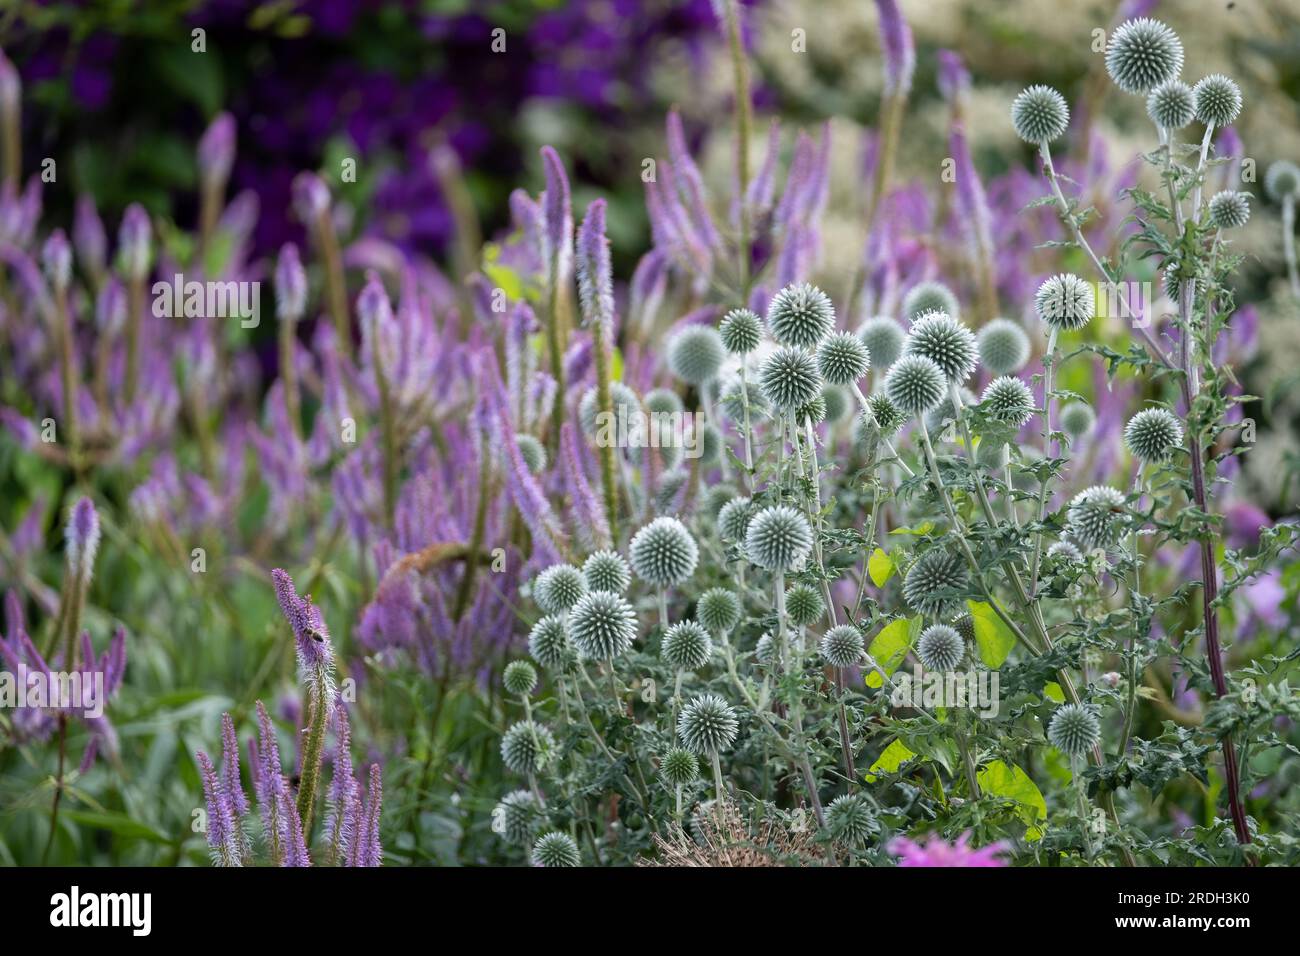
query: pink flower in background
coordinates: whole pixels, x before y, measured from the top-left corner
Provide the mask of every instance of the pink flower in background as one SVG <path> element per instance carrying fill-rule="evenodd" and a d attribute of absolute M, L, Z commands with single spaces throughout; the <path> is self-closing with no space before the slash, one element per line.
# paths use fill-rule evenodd
<path fill-rule="evenodd" d="M 933 833 L 924 843 L 918 843 L 906 837 L 898 837 L 888 845 L 889 852 L 899 857 L 898 866 L 903 867 L 958 867 L 991 868 L 1005 867 L 1008 863 L 1000 856 L 1010 851 L 1010 845 L 1002 840 L 981 848 L 971 848 L 967 844 L 971 834 L 968 830 L 960 836 L 955 843 L 949 844 Z"/>

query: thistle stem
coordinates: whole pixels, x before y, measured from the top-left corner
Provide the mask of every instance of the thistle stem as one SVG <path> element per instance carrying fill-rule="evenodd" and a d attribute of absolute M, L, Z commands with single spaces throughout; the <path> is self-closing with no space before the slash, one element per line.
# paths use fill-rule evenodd
<path fill-rule="evenodd" d="M 1284 255 L 1286 261 L 1289 283 L 1292 294 L 1296 299 L 1300 301 L 1300 270 L 1297 266 L 1297 255 L 1294 235 L 1295 227 L 1295 194 L 1289 194 L 1283 199 L 1282 216 Z"/>
<path fill-rule="evenodd" d="M 309 689 L 309 723 L 302 753 L 302 764 L 297 806 L 302 822 L 304 838 L 310 845 L 311 826 L 315 807 L 315 799 L 322 759 L 328 711 L 327 701 L 323 698 L 328 678 L 322 667 L 317 673 Z"/>

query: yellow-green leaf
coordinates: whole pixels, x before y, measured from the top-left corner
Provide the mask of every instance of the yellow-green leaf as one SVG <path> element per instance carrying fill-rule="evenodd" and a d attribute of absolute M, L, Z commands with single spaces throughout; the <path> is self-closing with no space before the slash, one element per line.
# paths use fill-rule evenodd
<path fill-rule="evenodd" d="M 522 300 L 524 296 L 524 285 L 522 279 L 513 269 L 498 263 L 483 262 L 483 270 L 493 285 L 503 290 L 508 298 L 512 300 Z"/>
<path fill-rule="evenodd" d="M 1044 696 L 1057 703 L 1064 703 L 1065 697 L 1063 690 L 1057 682 L 1050 682 L 1045 685 L 1043 692 Z"/>
<path fill-rule="evenodd" d="M 865 776 L 866 782 L 874 782 L 876 778 L 874 771 L 881 771 L 889 773 L 897 772 L 901 765 L 917 755 L 899 739 L 895 739 L 888 745 L 869 769 L 869 771 Z"/>
<path fill-rule="evenodd" d="M 918 525 L 913 527 L 902 527 L 894 529 L 889 532 L 892 535 L 902 535 L 923 536 L 928 534 L 934 529 L 934 522 L 930 521 L 925 521 Z"/>
<path fill-rule="evenodd" d="M 919 616 L 911 620 L 901 618 L 892 622 L 881 630 L 872 641 L 868 650 L 871 657 L 887 675 L 892 675 L 905 658 L 907 653 L 920 629 L 921 617 Z M 884 684 L 881 675 L 874 669 L 866 674 L 865 682 L 868 687 L 879 688 Z"/>
<path fill-rule="evenodd" d="M 966 601 L 974 623 L 975 637 L 982 662 L 991 669 L 998 669 L 1007 658 L 1016 641 L 1015 635 L 998 616 L 990 604 L 984 602 Z"/>
<path fill-rule="evenodd" d="M 986 794 L 1004 797 L 1019 804 L 1018 815 L 1027 826 L 1026 839 L 1030 841 L 1041 839 L 1043 832 L 1039 824 L 1047 819 L 1047 810 L 1044 798 L 1038 788 L 1024 771 L 1017 766 L 998 761 L 993 761 L 978 771 L 977 779 L 982 791 Z"/>
<path fill-rule="evenodd" d="M 871 555 L 868 562 L 868 572 L 874 584 L 878 587 L 882 587 L 894 574 L 896 569 L 892 560 L 884 550 L 876 548 Z"/>

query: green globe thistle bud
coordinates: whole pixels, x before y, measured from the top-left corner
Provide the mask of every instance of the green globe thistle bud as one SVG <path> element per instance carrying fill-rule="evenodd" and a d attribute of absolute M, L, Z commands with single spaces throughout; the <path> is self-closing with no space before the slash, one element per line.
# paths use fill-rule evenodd
<path fill-rule="evenodd" d="M 963 558 L 955 549 L 934 548 L 921 555 L 905 576 L 903 590 L 906 603 L 919 613 L 931 617 L 949 617 L 962 607 L 969 581 Z"/>
<path fill-rule="evenodd" d="M 845 389 L 833 386 L 828 386 L 821 392 L 821 398 L 825 408 L 825 421 L 833 424 L 843 419 L 851 406 L 851 401 Z"/>
<path fill-rule="evenodd" d="M 678 735 L 686 749 L 698 754 L 710 754 L 720 752 L 733 744 L 739 729 L 739 723 L 735 711 L 720 697 L 710 693 L 695 698 L 684 706 L 678 718 L 677 729 Z"/>
<path fill-rule="evenodd" d="M 660 774 L 665 783 L 671 787 L 686 786 L 696 780 L 699 775 L 698 761 L 695 755 L 688 750 L 678 747 L 673 747 L 666 752 L 660 764 Z"/>
<path fill-rule="evenodd" d="M 828 296 L 818 288 L 808 283 L 801 283 L 785 287 L 773 297 L 768 309 L 767 322 L 773 336 L 779 344 L 811 349 L 835 328 L 835 310 Z"/>
<path fill-rule="evenodd" d="M 522 458 L 526 467 L 530 473 L 535 475 L 540 473 L 546 468 L 547 456 L 544 448 L 540 441 L 533 436 L 528 434 L 521 433 L 516 435 L 516 441 Z"/>
<path fill-rule="evenodd" d="M 884 393 L 895 407 L 905 415 L 916 416 L 924 414 L 940 403 L 946 392 L 946 378 L 942 369 L 933 361 L 922 355 L 910 354 L 904 356 L 891 366 L 884 383 Z"/>
<path fill-rule="evenodd" d="M 718 482 L 704 490 L 700 500 L 699 510 L 701 514 L 708 518 L 715 520 L 722 506 L 735 497 L 738 492 L 736 486 L 728 482 Z"/>
<path fill-rule="evenodd" d="M 1059 274 L 1044 281 L 1036 293 L 1035 302 L 1039 316 L 1048 326 L 1061 330 L 1078 330 L 1087 325 L 1096 314 L 1095 292 L 1091 284 L 1074 274 Z"/>
<path fill-rule="evenodd" d="M 663 515 L 677 510 L 677 495 L 689 480 L 689 474 L 686 468 L 680 467 L 675 467 L 660 476 L 658 485 L 655 490 L 654 500 L 656 513 Z"/>
<path fill-rule="evenodd" d="M 1152 407 L 1141 411 L 1132 417 L 1124 429 L 1124 441 L 1134 456 L 1145 462 L 1157 462 L 1165 460 L 1173 449 L 1182 444 L 1183 432 L 1181 424 L 1173 414 L 1164 408 Z"/>
<path fill-rule="evenodd" d="M 795 422 L 801 429 L 808 421 L 815 425 L 820 424 L 826 419 L 827 413 L 826 403 L 822 393 L 818 392 L 810 401 L 795 411 Z"/>
<path fill-rule="evenodd" d="M 942 624 L 934 624 L 923 630 L 917 644 L 917 655 L 926 669 L 939 672 L 949 672 L 956 669 L 965 658 L 966 646 L 959 632 L 953 627 Z"/>
<path fill-rule="evenodd" d="M 566 564 L 557 564 L 544 569 L 535 580 L 533 592 L 535 601 L 542 610 L 552 614 L 561 612 L 571 609 L 587 591 L 586 580 L 577 568 Z"/>
<path fill-rule="evenodd" d="M 1180 74 L 1184 60 L 1183 46 L 1177 35 L 1165 23 L 1149 18 L 1141 18 L 1127 21 L 1114 31 L 1107 46 L 1105 60 L 1107 71 L 1117 86 L 1125 92 L 1133 94 L 1145 93 L 1162 83 L 1174 79 Z"/>
<path fill-rule="evenodd" d="M 740 423 L 744 422 L 745 406 L 747 400 L 750 409 L 751 419 L 766 413 L 768 402 L 759 384 L 752 381 L 743 384 L 738 375 L 732 375 L 725 380 L 719 390 L 719 398 L 723 412 L 732 422 Z"/>
<path fill-rule="evenodd" d="M 681 621 L 671 626 L 664 635 L 661 646 L 661 657 L 666 664 L 678 670 L 694 671 L 700 669 L 707 663 L 712 652 L 712 642 L 706 629 L 696 621 Z"/>
<path fill-rule="evenodd" d="M 716 587 L 703 592 L 697 603 L 696 613 L 698 620 L 712 633 L 729 633 L 739 624 L 742 614 L 741 602 L 735 592 L 721 587 Z"/>
<path fill-rule="evenodd" d="M 856 333 L 868 350 L 870 360 L 877 369 L 885 370 L 894 363 L 902 354 L 905 338 L 905 330 L 896 320 L 888 316 L 878 316 L 866 320 L 859 328 Z"/>
<path fill-rule="evenodd" d="M 1288 160 L 1277 160 L 1271 164 L 1266 172 L 1264 184 L 1267 195 L 1277 202 L 1281 202 L 1288 197 L 1293 197 L 1300 192 L 1300 167 Z"/>
<path fill-rule="evenodd" d="M 906 416 L 883 391 L 872 394 L 868 399 L 867 406 L 882 434 L 889 435 L 896 433 L 902 428 L 906 421 Z"/>
<path fill-rule="evenodd" d="M 645 394 L 643 403 L 646 412 L 651 414 L 666 415 L 684 412 L 684 407 L 681 397 L 674 391 L 667 388 L 655 388 Z"/>
<path fill-rule="evenodd" d="M 1229 229 L 1240 228 L 1246 225 L 1250 218 L 1249 193 L 1225 190 L 1212 197 L 1208 206 L 1211 225 L 1218 229 Z"/>
<path fill-rule="evenodd" d="M 723 439 L 720 431 L 714 424 L 705 422 L 701 428 L 698 437 L 700 444 L 699 465 L 708 468 L 717 466 L 722 459 Z"/>
<path fill-rule="evenodd" d="M 517 697 L 530 696 L 537 683 L 537 674 L 533 666 L 526 661 L 516 660 L 507 665 L 503 674 L 503 685 L 507 692 Z"/>
<path fill-rule="evenodd" d="M 1045 558 L 1048 564 L 1057 567 L 1076 567 L 1081 566 L 1084 559 L 1082 554 L 1076 546 L 1068 541 L 1059 541 L 1052 544 L 1046 551 Z"/>
<path fill-rule="evenodd" d="M 664 516 L 656 519 L 639 530 L 632 539 L 629 548 L 630 563 L 637 577 L 658 588 L 667 588 L 680 584 L 692 575 L 698 563 L 698 550 L 695 540 L 685 526 L 675 518 Z"/>
<path fill-rule="evenodd" d="M 636 635 L 636 616 L 630 604 L 618 594 L 602 591 L 593 591 L 585 595 L 571 611 L 569 621 L 571 638 L 580 655 L 587 660 L 609 660 L 621 655 L 629 649 Z"/>
<path fill-rule="evenodd" d="M 607 591 L 621 594 L 626 591 L 631 582 L 631 570 L 626 560 L 617 552 L 605 550 L 594 553 L 587 558 L 582 569 L 589 589 L 593 591 Z"/>
<path fill-rule="evenodd" d="M 992 380 L 986 388 L 981 399 L 981 405 L 995 418 L 1015 428 L 1023 426 L 1033 413 L 1034 401 L 1031 391 L 1020 379 L 1006 376 Z"/>
<path fill-rule="evenodd" d="M 975 622 L 973 616 L 969 613 L 964 613 L 953 619 L 951 626 L 955 629 L 965 644 L 973 644 L 976 640 Z"/>
<path fill-rule="evenodd" d="M 757 349 L 762 339 L 762 327 L 760 318 L 752 310 L 740 308 L 729 311 L 722 319 L 719 327 L 723 345 L 728 352 L 739 355 L 747 354 Z"/>
<path fill-rule="evenodd" d="M 1011 112 L 1012 123 L 1016 133 L 1023 140 L 1035 145 L 1052 142 L 1063 134 L 1069 123 L 1069 107 L 1064 97 L 1057 90 L 1045 85 L 1033 85 L 1022 91 L 1013 102 Z"/>
<path fill-rule="evenodd" d="M 1195 116 L 1195 97 L 1191 88 L 1179 80 L 1173 79 L 1160 84 L 1150 91 L 1147 101 L 1147 113 L 1156 126 L 1169 130 L 1181 129 L 1190 123 Z"/>
<path fill-rule="evenodd" d="M 876 822 L 871 808 L 865 796 L 859 793 L 840 795 L 828 805 L 826 812 L 826 824 L 833 838 L 844 845 L 858 847 L 866 845 L 876 829 Z"/>
<path fill-rule="evenodd" d="M 558 615 L 550 615 L 538 620 L 529 633 L 528 648 L 530 656 L 548 670 L 563 670 L 574 658 L 574 650 L 571 644 L 564 619 Z"/>
<path fill-rule="evenodd" d="M 733 499 L 723 506 L 718 512 L 717 527 L 722 540 L 729 543 L 738 543 L 744 540 L 753 511 L 753 504 L 750 498 L 741 496 Z"/>
<path fill-rule="evenodd" d="M 579 850 L 575 841 L 568 834 L 558 831 L 551 831 L 539 837 L 533 847 L 531 857 L 532 866 L 546 868 L 572 868 L 581 866 Z"/>
<path fill-rule="evenodd" d="M 996 318 L 989 321 L 977 334 L 977 345 L 981 364 L 995 375 L 1012 375 L 1024 367 L 1030 355 L 1030 343 L 1027 335 L 1019 324 L 1005 318 Z"/>
<path fill-rule="evenodd" d="M 958 414 L 958 406 L 953 400 L 951 394 L 947 394 L 941 401 L 926 417 L 926 426 L 932 435 L 941 435 L 947 426 L 957 420 Z M 969 406 L 976 404 L 976 397 L 967 389 L 963 386 L 960 390 L 960 396 L 962 407 Z"/>
<path fill-rule="evenodd" d="M 960 307 L 955 295 L 947 285 L 937 281 L 923 281 L 912 287 L 903 298 L 902 313 L 909 322 L 913 322 L 921 316 L 928 313 L 939 312 L 957 319 L 960 313 Z"/>
<path fill-rule="evenodd" d="M 797 583 L 786 591 L 785 598 L 787 615 L 792 624 L 802 627 L 813 623 L 825 613 L 825 604 L 818 589 L 803 583 Z"/>
<path fill-rule="evenodd" d="M 812 532 L 807 520 L 801 513 L 788 506 L 780 505 L 765 508 L 752 518 L 746 532 L 745 549 L 750 561 L 756 565 L 773 572 L 783 573 L 801 568 L 812 549 Z"/>
<path fill-rule="evenodd" d="M 822 341 L 817 352 L 817 359 L 819 371 L 823 379 L 830 384 L 838 386 L 848 385 L 865 375 L 870 365 L 870 356 L 867 346 L 856 336 L 848 332 L 839 331 L 832 334 Z"/>
<path fill-rule="evenodd" d="M 805 405 L 818 395 L 822 384 L 814 360 L 809 353 L 798 347 L 781 347 L 770 354 L 759 370 L 759 382 L 763 395 L 778 411 L 787 412 Z"/>
<path fill-rule="evenodd" d="M 1047 732 L 1048 739 L 1058 750 L 1070 757 L 1082 757 L 1101 740 L 1101 729 L 1099 720 L 1088 706 L 1077 704 L 1064 704 L 1056 709 L 1051 718 Z"/>
<path fill-rule="evenodd" d="M 721 337 L 715 328 L 701 325 L 688 325 L 677 332 L 668 342 L 668 365 L 673 374 L 689 384 L 699 387 L 715 378 L 726 356 Z"/>
<path fill-rule="evenodd" d="M 1096 417 L 1090 405 L 1080 401 L 1074 401 L 1065 405 L 1060 411 L 1060 424 L 1063 431 L 1069 436 L 1072 441 L 1077 441 L 1092 431 L 1096 421 Z"/>
<path fill-rule="evenodd" d="M 612 411 L 616 421 L 621 416 L 628 421 L 638 421 L 641 416 L 641 404 L 635 392 L 621 382 L 610 382 Z M 596 434 L 603 420 L 599 419 L 600 411 L 597 389 L 593 386 L 585 391 L 579 403 L 579 421 L 584 433 L 590 435 Z"/>
<path fill-rule="evenodd" d="M 508 769 L 515 773 L 525 776 L 536 773 L 545 767 L 555 752 L 556 746 L 554 738 L 549 729 L 535 721 L 525 720 L 514 723 L 503 736 L 500 749 L 503 761 Z"/>
<path fill-rule="evenodd" d="M 823 636 L 819 645 L 821 656 L 832 666 L 838 668 L 846 668 L 854 666 L 862 660 L 865 654 L 865 643 L 863 635 L 856 627 L 850 624 L 842 624 L 831 628 Z"/>
<path fill-rule="evenodd" d="M 493 819 L 494 831 L 499 833 L 507 842 L 516 845 L 526 845 L 532 841 L 544 818 L 543 812 L 535 796 L 531 791 L 522 789 L 513 791 L 502 798 L 493 811 Z"/>
<path fill-rule="evenodd" d="M 1093 486 L 1077 494 L 1072 500 L 1067 513 L 1068 526 L 1071 537 L 1085 548 L 1106 548 L 1115 544 L 1128 521 L 1123 494 L 1116 489 L 1106 486 Z"/>
<path fill-rule="evenodd" d="M 762 634 L 754 647 L 755 660 L 760 666 L 769 667 L 774 663 L 776 647 L 772 634 Z"/>
<path fill-rule="evenodd" d="M 1230 78 L 1221 74 L 1212 74 L 1199 80 L 1193 89 L 1196 118 L 1205 125 L 1221 128 L 1232 124 L 1239 114 L 1242 107 L 1242 96 L 1239 86 Z"/>

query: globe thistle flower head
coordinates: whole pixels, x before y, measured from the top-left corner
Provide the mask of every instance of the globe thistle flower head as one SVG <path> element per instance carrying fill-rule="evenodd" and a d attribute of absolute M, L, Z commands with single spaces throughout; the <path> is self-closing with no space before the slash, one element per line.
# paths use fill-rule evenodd
<path fill-rule="evenodd" d="M 1177 78 L 1183 66 L 1184 52 L 1182 43 L 1174 31 L 1161 21 L 1149 18 L 1140 18 L 1126 21 L 1114 31 L 1107 45 L 1105 57 L 1106 68 L 1111 78 L 1120 89 L 1131 94 L 1145 93 L 1162 83 Z"/>
<path fill-rule="evenodd" d="M 516 697 L 530 696 L 537 683 L 537 674 L 533 666 L 526 661 L 516 660 L 507 665 L 503 673 L 503 685 L 507 692 Z"/>
<path fill-rule="evenodd" d="M 745 355 L 757 349 L 762 339 L 762 325 L 759 316 L 751 310 L 740 308 L 729 311 L 721 320 L 719 328 L 723 345 L 728 353 L 740 355 Z"/>
<path fill-rule="evenodd" d="M 617 552 L 606 550 L 593 553 L 584 562 L 582 570 L 589 589 L 595 591 L 607 591 L 621 594 L 626 591 L 631 582 L 631 570 L 626 560 Z"/>
<path fill-rule="evenodd" d="M 1179 80 L 1173 79 L 1160 84 L 1151 90 L 1148 96 L 1146 106 L 1148 115 L 1154 124 L 1162 129 L 1173 130 L 1180 129 L 1189 124 L 1196 115 L 1195 96 L 1191 88 Z"/>
<path fill-rule="evenodd" d="M 685 705 L 678 717 L 677 732 L 685 748 L 697 754 L 709 754 L 721 752 L 733 743 L 739 730 L 739 723 L 735 711 L 720 697 L 710 693 L 695 698 Z"/>
<path fill-rule="evenodd" d="M 1208 205 L 1210 221 L 1216 229 L 1231 229 L 1240 228 L 1246 225 L 1250 217 L 1249 194 L 1244 192 L 1225 190 L 1218 193 L 1211 198 Z"/>
<path fill-rule="evenodd" d="M 1012 375 L 1025 366 L 1030 354 L 1030 343 L 1027 335 L 1019 324 L 1005 318 L 994 318 L 981 328 L 977 336 L 977 346 L 981 364 L 995 375 Z"/>
<path fill-rule="evenodd" d="M 733 630 L 740 622 L 742 611 L 740 600 L 736 593 L 724 587 L 715 587 L 704 592 L 697 601 L 696 615 L 701 624 L 712 633 L 727 633 Z"/>
<path fill-rule="evenodd" d="M 834 329 L 835 321 L 834 308 L 828 296 L 818 288 L 808 283 L 800 283 L 785 287 L 775 295 L 768 307 L 767 322 L 773 336 L 780 345 L 812 348 Z"/>
<path fill-rule="evenodd" d="M 959 318 L 960 307 L 955 295 L 947 285 L 937 281 L 923 281 L 912 287 L 904 297 L 902 304 L 902 313 L 909 322 L 913 322 L 922 315 L 939 311 L 954 318 Z"/>
<path fill-rule="evenodd" d="M 573 868 L 581 865 L 580 854 L 575 841 L 566 833 L 559 831 L 551 831 L 540 836 L 534 845 L 531 854 L 531 861 L 534 867 L 549 868 Z"/>
<path fill-rule="evenodd" d="M 590 660 L 611 660 L 629 650 L 636 634 L 636 616 L 630 604 L 619 594 L 603 591 L 587 592 L 569 614 L 570 637 L 582 658 Z"/>
<path fill-rule="evenodd" d="M 943 369 L 930 359 L 920 354 L 907 354 L 891 366 L 884 383 L 884 392 L 892 404 L 902 413 L 909 416 L 923 415 L 938 404 L 944 397 L 946 390 L 946 379 Z"/>
<path fill-rule="evenodd" d="M 759 383 L 763 396 L 779 411 L 786 412 L 799 408 L 811 401 L 819 394 L 821 382 L 814 358 L 802 348 L 786 346 L 776 349 L 765 361 L 759 370 Z"/>
<path fill-rule="evenodd" d="M 845 668 L 854 666 L 861 662 L 865 654 L 865 643 L 863 635 L 856 627 L 850 624 L 842 624 L 829 629 L 823 636 L 819 645 L 820 654 L 832 667 Z"/>
<path fill-rule="evenodd" d="M 677 332 L 668 342 L 668 365 L 674 375 L 691 385 L 702 386 L 716 377 L 726 356 L 721 336 L 715 328 L 702 325 L 689 325 Z"/>
<path fill-rule="evenodd" d="M 975 643 L 976 637 L 975 624 L 973 616 L 969 613 L 964 613 L 953 619 L 951 626 L 955 629 L 963 642 L 967 644 Z"/>
<path fill-rule="evenodd" d="M 825 613 L 825 604 L 818 589 L 807 584 L 797 583 L 787 590 L 785 595 L 786 611 L 790 622 L 796 626 L 802 627 L 813 623 Z"/>
<path fill-rule="evenodd" d="M 883 391 L 872 394 L 868 399 L 867 406 L 874 420 L 883 434 L 888 435 L 893 434 L 900 430 L 906 421 L 906 416 Z"/>
<path fill-rule="evenodd" d="M 1032 393 L 1022 380 L 1009 376 L 1004 376 L 993 380 L 986 388 L 981 399 L 981 405 L 995 418 L 1015 428 L 1023 426 L 1033 413 L 1034 401 Z"/>
<path fill-rule="evenodd" d="M 851 407 L 851 400 L 843 387 L 828 386 L 822 390 L 821 399 L 825 407 L 825 422 L 834 423 L 842 420 Z"/>
<path fill-rule="evenodd" d="M 539 474 L 545 469 L 547 462 L 546 452 L 540 441 L 532 435 L 521 433 L 515 436 L 520 453 L 526 467 L 531 474 L 535 475 Z"/>
<path fill-rule="evenodd" d="M 812 532 L 807 520 L 801 513 L 788 506 L 778 505 L 765 508 L 752 518 L 746 531 L 745 550 L 751 562 L 760 567 L 778 573 L 796 570 L 802 567 L 812 549 Z"/>
<path fill-rule="evenodd" d="M 536 578 L 533 591 L 534 598 L 539 607 L 548 614 L 560 613 L 572 608 L 587 591 L 586 579 L 578 569 L 569 564 L 556 564 L 544 569 Z"/>
<path fill-rule="evenodd" d="M 1271 163 L 1265 175 L 1264 185 L 1266 193 L 1275 201 L 1280 202 L 1289 197 L 1293 197 L 1300 192 L 1300 166 L 1286 160 L 1278 160 Z"/>
<path fill-rule="evenodd" d="M 672 587 L 685 581 L 695 570 L 698 560 L 698 550 L 695 540 L 682 522 L 673 517 L 661 516 L 639 530 L 632 539 L 629 548 L 630 563 L 637 577 L 658 588 Z"/>
<path fill-rule="evenodd" d="M 1085 548 L 1104 548 L 1114 545 L 1128 522 L 1122 492 L 1107 486 L 1093 486 L 1077 494 L 1072 500 L 1067 513 L 1069 535 Z"/>
<path fill-rule="evenodd" d="M 949 617 L 961 608 L 968 585 L 968 574 L 962 556 L 956 550 L 936 547 L 924 553 L 907 572 L 903 587 L 904 597 L 908 605 L 921 614 L 932 617 Z"/>
<path fill-rule="evenodd" d="M 842 386 L 855 382 L 867 373 L 870 363 L 870 355 L 867 347 L 860 338 L 848 332 L 839 331 L 832 334 L 820 344 L 817 354 L 818 369 L 823 379 L 831 385 Z"/>
<path fill-rule="evenodd" d="M 494 829 L 508 842 L 515 845 L 526 845 L 532 841 L 543 820 L 543 812 L 534 794 L 530 790 L 518 789 L 504 796 L 493 811 Z"/>
<path fill-rule="evenodd" d="M 530 656 L 548 670 L 562 670 L 574 659 L 574 653 L 564 619 L 558 615 L 548 615 L 535 623 L 530 632 L 528 640 L 528 648 Z"/>
<path fill-rule="evenodd" d="M 765 633 L 758 640 L 755 645 L 754 654 L 756 662 L 761 666 L 770 667 L 774 661 L 776 647 L 775 642 L 771 634 Z"/>
<path fill-rule="evenodd" d="M 866 844 L 875 830 L 876 824 L 870 805 L 861 793 L 842 795 L 834 799 L 826 808 L 826 821 L 827 827 L 834 839 L 845 845 L 858 847 Z"/>
<path fill-rule="evenodd" d="M 673 390 L 666 388 L 657 388 L 649 391 L 644 396 L 643 403 L 645 410 L 649 413 L 668 414 L 684 412 L 684 405 L 679 395 Z"/>
<path fill-rule="evenodd" d="M 500 749 L 503 761 L 507 768 L 515 773 L 527 776 L 545 768 L 555 751 L 556 744 L 550 729 L 534 721 L 524 720 L 512 725 L 503 736 Z"/>
<path fill-rule="evenodd" d="M 1101 740 L 1100 721 L 1088 706 L 1079 704 L 1065 704 L 1055 709 L 1048 726 L 1047 735 L 1050 742 L 1060 751 L 1070 757 L 1082 757 Z"/>
<path fill-rule="evenodd" d="M 1012 124 L 1018 136 L 1024 141 L 1036 145 L 1053 141 L 1060 137 L 1068 126 L 1070 112 L 1066 100 L 1057 90 L 1045 85 L 1033 85 L 1022 91 L 1013 102 L 1011 110 Z"/>
<path fill-rule="evenodd" d="M 743 383 L 739 375 L 730 375 L 721 383 L 718 393 L 722 411 L 732 422 L 739 423 L 744 421 L 746 402 L 749 406 L 751 418 L 764 413 L 768 407 L 767 399 L 759 385 L 753 382 Z"/>
<path fill-rule="evenodd" d="M 1046 550 L 1045 557 L 1047 564 L 1058 567 L 1080 567 L 1084 559 L 1080 549 L 1070 542 L 1062 540 L 1054 543 Z"/>
<path fill-rule="evenodd" d="M 660 763 L 660 774 L 665 783 L 672 787 L 685 786 L 697 779 L 699 775 L 698 759 L 691 751 L 678 747 L 673 747 L 666 752 Z"/>
<path fill-rule="evenodd" d="M 1241 111 L 1243 101 L 1239 86 L 1230 78 L 1221 74 L 1212 74 L 1199 80 L 1193 89 L 1196 118 L 1205 125 L 1221 128 L 1232 124 Z"/>
<path fill-rule="evenodd" d="M 617 421 L 620 416 L 629 421 L 636 421 L 640 420 L 641 403 L 635 392 L 622 382 L 615 381 L 610 383 L 612 413 Z M 584 392 L 578 407 L 579 421 L 584 434 L 596 434 L 602 422 L 597 389 L 594 385 Z"/>
<path fill-rule="evenodd" d="M 699 442 L 699 465 L 706 468 L 716 467 L 722 461 L 723 447 L 723 440 L 721 432 L 716 425 L 707 422 L 702 425 L 696 438 Z"/>
<path fill-rule="evenodd" d="M 1060 330 L 1078 330 L 1087 325 L 1096 314 L 1095 292 L 1092 285 L 1078 276 L 1071 274 L 1060 274 L 1049 278 L 1040 285 L 1035 297 L 1035 305 L 1040 318 L 1050 327 Z"/>
<path fill-rule="evenodd" d="M 1077 441 L 1090 433 L 1096 422 L 1096 415 L 1089 404 L 1079 401 L 1074 401 L 1067 404 L 1061 409 L 1060 418 L 1060 424 L 1062 429 L 1073 441 Z"/>
<path fill-rule="evenodd" d="M 744 541 L 754 509 L 752 501 L 749 497 L 740 496 L 733 499 L 722 506 L 718 513 L 717 522 L 718 530 L 723 542 L 738 543 Z"/>
<path fill-rule="evenodd" d="M 712 642 L 706 629 L 695 621 L 681 621 L 671 626 L 664 635 L 661 645 L 661 656 L 665 663 L 677 670 L 697 671 L 707 663 L 712 652 Z"/>
<path fill-rule="evenodd" d="M 917 655 L 927 670 L 946 673 L 956 669 L 965 658 L 966 646 L 957 628 L 942 624 L 934 624 L 923 630 L 917 644 Z"/>
<path fill-rule="evenodd" d="M 815 426 L 827 420 L 828 409 L 823 393 L 819 391 L 810 401 L 795 410 L 794 416 L 797 426 L 801 429 L 809 422 Z"/>
<path fill-rule="evenodd" d="M 877 316 L 867 320 L 858 328 L 857 335 L 868 350 L 870 360 L 877 369 L 888 369 L 902 354 L 905 338 L 905 331 L 899 323 L 889 316 Z"/>
<path fill-rule="evenodd" d="M 1159 462 L 1165 460 L 1173 449 L 1182 444 L 1183 432 L 1181 424 L 1173 414 L 1164 408 L 1155 407 L 1141 410 L 1129 420 L 1124 431 L 1124 441 L 1134 456 L 1145 462 Z"/>

